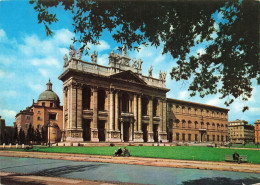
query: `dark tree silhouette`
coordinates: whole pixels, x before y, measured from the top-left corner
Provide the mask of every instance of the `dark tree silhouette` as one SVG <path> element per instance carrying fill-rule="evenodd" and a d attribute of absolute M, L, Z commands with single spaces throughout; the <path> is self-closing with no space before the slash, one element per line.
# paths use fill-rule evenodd
<path fill-rule="evenodd" d="M 82 49 L 88 50 L 87 43 L 99 44 L 99 39 L 103 31 L 107 30 L 111 33 L 114 40 L 120 43 L 125 43 L 129 49 L 138 49 L 139 44 L 145 44 L 149 43 L 156 46 L 163 45 L 163 53 L 170 53 L 177 61 L 178 66 L 173 68 L 170 74 L 175 81 L 192 79 L 189 88 L 192 97 L 198 93 L 202 98 L 206 95 L 220 93 L 222 98 L 225 98 L 225 104 L 229 105 L 237 98 L 247 101 L 252 95 L 252 80 L 260 78 L 259 61 L 259 1 L 168 1 L 98 1 L 68 0 L 46 1 L 41 0 L 35 1 L 33 0 L 29 2 L 34 5 L 35 12 L 38 12 L 38 20 L 45 25 L 47 35 L 53 34 L 48 25 L 58 21 L 53 9 L 51 14 L 47 9 L 60 6 L 72 13 L 73 27 L 78 38 L 73 38 L 75 42 L 83 43 Z M 206 52 L 201 54 L 195 55 L 190 55 L 190 48 L 207 40 Z M 221 19 L 217 26 L 214 16 L 216 14 L 220 15 Z M 244 107 L 245 111 L 249 107 Z"/>

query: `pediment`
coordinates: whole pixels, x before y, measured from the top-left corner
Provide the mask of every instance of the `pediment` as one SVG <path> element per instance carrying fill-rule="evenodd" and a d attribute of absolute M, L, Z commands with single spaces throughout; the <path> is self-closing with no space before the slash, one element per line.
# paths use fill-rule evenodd
<path fill-rule="evenodd" d="M 132 72 L 133 71 L 127 70 L 129 71 L 124 71 L 110 76 L 110 78 L 115 79 L 126 81 L 134 83 L 145 84 L 147 83 L 139 77 L 139 76 Z"/>

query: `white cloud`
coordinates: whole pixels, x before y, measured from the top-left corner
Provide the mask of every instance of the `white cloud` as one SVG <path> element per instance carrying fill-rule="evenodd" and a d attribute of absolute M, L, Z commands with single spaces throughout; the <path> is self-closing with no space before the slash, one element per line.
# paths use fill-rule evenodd
<path fill-rule="evenodd" d="M 1 55 L 0 53 L 0 64 L 7 66 L 8 66 L 13 63 L 14 63 L 15 59 L 15 57 L 10 55 Z"/>
<path fill-rule="evenodd" d="M 74 42 L 71 40 L 74 36 L 75 34 L 71 32 L 67 29 L 61 29 L 57 31 L 56 31 L 54 36 L 54 40 L 58 43 L 56 44 L 68 46 Z"/>
<path fill-rule="evenodd" d="M 16 75 L 12 72 L 8 73 L 10 72 L 6 72 L 0 69 L 0 79 L 5 79 L 3 78 L 8 79 L 10 79 L 14 77 Z"/>
<path fill-rule="evenodd" d="M 201 55 L 206 53 L 205 49 L 204 48 L 200 48 L 197 50 L 197 54 Z"/>
<path fill-rule="evenodd" d="M 50 77 L 49 70 L 43 69 L 39 69 L 40 74 L 45 77 L 47 78 Z"/>
<path fill-rule="evenodd" d="M 43 85 L 39 84 L 35 84 L 31 82 L 29 82 L 28 85 L 32 90 L 38 92 L 42 92 L 44 89 Z"/>
<path fill-rule="evenodd" d="M 189 96 L 189 92 L 185 90 L 180 92 L 179 91 L 178 99 L 184 100 L 188 98 Z"/>
<path fill-rule="evenodd" d="M 154 64 L 159 63 L 165 60 L 166 56 L 161 54 L 159 54 L 154 60 Z"/>
<path fill-rule="evenodd" d="M 98 57 L 98 58 L 97 61 L 98 59 L 98 64 L 101 65 L 108 65 L 108 54 L 103 54 L 102 56 Z"/>
<path fill-rule="evenodd" d="M 210 99 L 205 103 L 209 105 L 219 106 L 221 103 L 220 99 L 217 97 L 213 97 L 215 98 Z"/>
<path fill-rule="evenodd" d="M 9 91 L 4 91 L 0 92 L 1 96 L 10 97 L 16 97 L 17 96 L 17 92 L 13 90 L 7 90 Z"/>
<path fill-rule="evenodd" d="M 2 29 L 0 29 L 0 41 L 5 41 L 3 40 L 7 39 L 5 31 Z"/>
<path fill-rule="evenodd" d="M 1 114 L 3 119 L 8 118 L 14 118 L 16 116 L 16 112 L 12 110 L 4 109 L 0 109 L 0 116 Z"/>
<path fill-rule="evenodd" d="M 260 111 L 260 107 L 251 107 L 249 111 L 259 113 Z"/>
<path fill-rule="evenodd" d="M 105 50 L 110 49 L 110 45 L 106 42 L 107 41 L 101 40 L 99 45 L 97 47 L 98 51 L 102 51 Z"/>
<path fill-rule="evenodd" d="M 43 65 L 48 66 L 53 66 L 59 68 L 61 68 L 61 64 L 59 62 L 56 58 L 52 58 L 48 57 L 50 58 L 44 58 L 40 59 L 38 58 L 34 58 L 30 60 L 29 60 L 32 65 L 37 66 L 45 66 Z"/>

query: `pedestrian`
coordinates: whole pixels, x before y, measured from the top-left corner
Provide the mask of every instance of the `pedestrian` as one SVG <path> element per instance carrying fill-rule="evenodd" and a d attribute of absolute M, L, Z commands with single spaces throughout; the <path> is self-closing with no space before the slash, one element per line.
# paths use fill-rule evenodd
<path fill-rule="evenodd" d="M 240 164 L 240 158 L 239 154 L 235 151 L 234 150 L 233 159 L 234 161 L 238 161 L 238 164 Z"/>
<path fill-rule="evenodd" d="M 124 146 L 123 155 L 124 156 L 130 156 L 130 151 L 125 147 Z"/>
<path fill-rule="evenodd" d="M 122 150 L 119 146 L 118 150 L 115 151 L 114 156 L 121 156 L 123 151 Z"/>

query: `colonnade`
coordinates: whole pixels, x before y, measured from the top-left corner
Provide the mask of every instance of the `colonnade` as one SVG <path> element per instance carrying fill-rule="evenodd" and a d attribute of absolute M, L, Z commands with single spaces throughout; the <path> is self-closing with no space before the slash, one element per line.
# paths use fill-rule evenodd
<path fill-rule="evenodd" d="M 89 134 L 91 134 L 89 138 L 91 142 L 97 142 L 101 141 L 110 142 L 154 142 L 155 140 L 165 142 L 167 141 L 166 124 L 166 99 L 161 97 L 156 97 L 145 95 L 139 93 L 126 91 L 110 88 L 109 89 L 87 86 L 80 83 L 74 83 L 74 82 L 67 85 L 65 83 L 63 90 L 64 119 L 63 130 L 65 135 L 66 141 L 70 141 L 81 142 L 85 140 L 83 137 L 83 132 L 85 132 L 85 128 L 84 124 L 85 120 L 89 120 L 90 124 L 88 129 L 90 130 Z M 100 111 L 99 106 L 100 101 L 99 93 L 101 90 L 105 92 L 104 109 Z M 147 115 L 142 112 L 143 107 L 142 104 L 142 98 L 148 98 Z M 89 96 L 89 105 L 85 107 L 83 100 L 87 94 Z M 90 89 L 91 93 L 86 94 L 82 93 L 85 87 Z M 156 98 L 158 102 L 157 111 L 155 111 L 153 105 Z M 155 112 L 159 115 L 154 115 L 154 112 Z M 101 137 L 102 133 L 105 136 Z"/>

